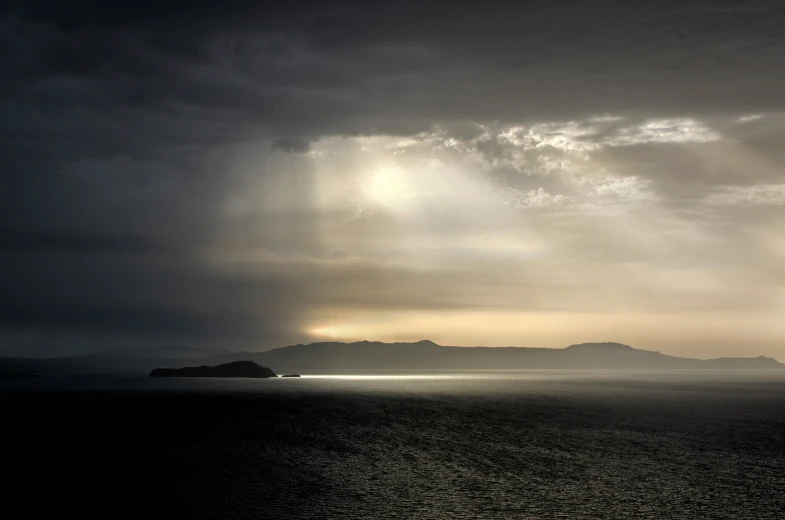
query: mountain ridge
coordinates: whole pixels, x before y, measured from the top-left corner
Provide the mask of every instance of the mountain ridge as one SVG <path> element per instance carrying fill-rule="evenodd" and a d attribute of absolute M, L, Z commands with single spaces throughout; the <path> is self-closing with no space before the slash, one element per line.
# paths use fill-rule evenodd
<path fill-rule="evenodd" d="M 260 352 L 246 351 L 235 352 L 229 351 L 198 357 L 165 358 L 136 356 L 100 355 L 30 360 L 22 358 L 0 358 L 0 365 L 26 371 L 74 371 L 79 369 L 145 371 L 162 366 L 182 367 L 186 364 L 215 365 L 240 361 L 252 361 L 280 372 L 317 373 L 339 373 L 343 371 L 388 371 L 405 372 L 429 370 L 567 369 L 628 369 L 639 370 L 658 369 L 783 370 L 785 365 L 772 358 L 764 357 L 730 357 L 707 359 L 685 358 L 637 348 L 621 343 L 610 342 L 573 344 L 559 349 L 535 347 L 471 347 L 443 346 L 429 340 L 387 343 L 366 340 L 355 342 L 321 342 L 291 345 Z"/>

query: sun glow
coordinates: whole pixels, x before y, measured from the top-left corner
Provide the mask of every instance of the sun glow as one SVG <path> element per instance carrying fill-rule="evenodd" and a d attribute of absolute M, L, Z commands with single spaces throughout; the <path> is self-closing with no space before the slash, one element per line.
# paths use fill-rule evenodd
<path fill-rule="evenodd" d="M 291 277 L 302 267 L 315 302 L 303 331 L 314 341 L 416 341 L 426 336 L 442 344 L 540 345 L 557 347 L 586 340 L 588 335 L 656 348 L 674 341 L 697 356 L 706 344 L 716 351 L 744 340 L 769 344 L 781 335 L 783 300 L 778 274 L 784 249 L 775 212 L 783 207 L 776 162 L 729 139 L 714 143 L 715 135 L 698 132 L 702 127 L 685 121 L 660 123 L 603 135 L 583 134 L 583 125 L 553 124 L 550 133 L 591 144 L 591 153 L 549 138 L 546 129 L 532 141 L 524 129 L 500 131 L 468 140 L 435 133 L 406 140 L 388 136 L 323 138 L 312 143 L 310 151 L 293 161 L 290 169 L 275 165 L 276 175 L 260 176 L 250 166 L 244 177 L 250 181 L 229 207 L 227 222 L 240 223 L 226 234 L 228 245 L 248 242 L 239 230 L 253 238 L 253 264 L 265 276 L 279 271 Z M 668 201 L 669 192 L 662 192 L 647 165 L 616 149 L 640 141 L 666 144 L 706 166 L 705 179 L 718 185 L 694 194 L 697 214 L 708 218 L 693 218 Z M 757 214 L 765 209 L 770 214 L 742 237 L 723 233 L 717 216 Z M 249 258 L 221 243 L 216 253 L 221 269 L 235 269 Z M 719 312 L 710 337 L 703 324 L 709 311 Z M 740 185 L 748 171 L 765 180 L 753 186 Z M 735 310 L 754 307 L 772 314 L 741 315 Z M 750 249 L 730 248 L 729 244 L 748 244 Z M 267 225 L 250 226 L 256 216 Z M 741 339 L 736 331 L 755 329 Z M 761 267 L 745 273 L 743 265 Z"/>
<path fill-rule="evenodd" d="M 319 326 L 308 329 L 307 333 L 312 336 L 318 338 L 322 338 L 339 339 L 344 340 L 352 335 L 351 326 L 337 324 L 337 325 Z"/>
<path fill-rule="evenodd" d="M 406 199 L 412 197 L 414 194 L 413 186 L 408 181 L 406 173 L 401 167 L 382 167 L 375 171 L 370 177 L 363 187 L 363 193 L 370 202 L 387 207 L 394 207 L 406 202 Z"/>
<path fill-rule="evenodd" d="M 491 309 L 482 311 L 413 311 L 378 314 L 357 315 L 343 324 L 309 330 L 326 332 L 331 340 L 350 342 L 367 339 L 389 342 L 414 342 L 426 337 L 442 345 L 533 346 L 559 348 L 586 340 L 587 331 L 592 331 L 597 341 L 604 341 L 612 338 L 644 348 L 659 349 L 678 341 L 684 350 L 697 357 L 709 357 L 707 353 L 716 353 L 733 346 L 744 340 L 761 341 L 776 334 L 778 328 L 777 313 L 763 313 L 752 315 L 729 315 L 725 313 L 707 313 L 699 314 L 630 312 L 616 313 L 590 312 L 522 312 Z M 702 345 L 702 324 L 708 320 L 715 324 L 716 340 L 708 347 Z M 671 324 L 668 331 L 661 330 L 663 321 Z"/>

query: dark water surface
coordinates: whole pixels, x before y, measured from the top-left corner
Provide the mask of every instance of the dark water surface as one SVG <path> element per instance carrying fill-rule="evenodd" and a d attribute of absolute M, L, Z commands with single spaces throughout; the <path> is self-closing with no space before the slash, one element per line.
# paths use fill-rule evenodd
<path fill-rule="evenodd" d="M 12 518 L 34 518 L 45 514 L 86 518 L 278 518 L 785 519 L 785 376 L 753 374 L 622 374 L 541 371 L 404 377 L 311 378 L 262 380 L 153 379 L 137 377 L 57 377 L 0 381 L 3 441 L 3 508 L 24 507 Z"/>

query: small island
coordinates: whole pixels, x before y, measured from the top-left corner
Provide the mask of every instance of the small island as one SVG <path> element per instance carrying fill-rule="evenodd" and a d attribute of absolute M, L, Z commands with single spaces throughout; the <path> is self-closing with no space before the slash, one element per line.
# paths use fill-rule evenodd
<path fill-rule="evenodd" d="M 236 378 L 273 378 L 278 376 L 269 368 L 261 366 L 252 361 L 238 361 L 214 366 L 207 366 L 176 368 L 157 368 L 150 372 L 149 377 L 213 377 Z"/>
<path fill-rule="evenodd" d="M 299 374 L 285 374 L 280 377 L 288 378 L 291 377 L 301 377 L 301 375 Z"/>

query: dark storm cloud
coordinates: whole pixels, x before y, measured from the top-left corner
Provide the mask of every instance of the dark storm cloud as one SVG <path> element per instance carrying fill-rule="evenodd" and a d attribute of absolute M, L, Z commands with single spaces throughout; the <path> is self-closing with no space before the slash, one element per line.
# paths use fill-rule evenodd
<path fill-rule="evenodd" d="M 97 333 L 120 333 L 133 336 L 162 335 L 166 336 L 174 330 L 187 331 L 196 337 L 214 334 L 217 329 L 225 333 L 227 328 L 222 322 L 226 321 L 235 326 L 237 321 L 227 320 L 213 312 L 206 315 L 179 312 L 175 310 L 161 309 L 146 305 L 141 307 L 73 304 L 40 304 L 8 304 L 0 307 L 0 324 L 4 327 L 15 329 L 78 331 L 83 332 L 87 330 Z"/>
<path fill-rule="evenodd" d="M 73 235 L 58 233 L 35 233 L 29 234 L 14 232 L 0 232 L 0 251 L 33 251 L 46 252 L 101 253 L 142 254 L 166 252 L 170 250 L 167 246 L 153 243 L 145 237 L 127 235 L 123 236 L 95 236 Z"/>
<path fill-rule="evenodd" d="M 146 246 L 140 249 L 137 241 L 50 238 L 28 239 L 17 240 L 12 251 L 2 251 L 5 269 L 0 276 L 3 298 L 0 307 L 0 321 L 4 330 L 13 332 L 78 334 L 86 342 L 132 338 L 147 341 L 161 340 L 190 343 L 214 341 L 249 347 L 267 347 L 293 339 L 292 330 L 298 330 L 303 309 L 296 299 L 301 291 L 298 282 L 232 274 L 217 275 L 195 261 L 191 251 L 155 248 L 152 255 Z M 37 345 L 44 352 L 62 347 L 56 336 L 51 344 Z M 13 351 L 18 345 L 8 344 L 7 348 Z"/>
<path fill-rule="evenodd" d="M 6 60 L 11 91 L 38 101 L 64 94 L 82 102 L 106 107 L 131 106 L 175 111 L 190 107 L 219 111 L 240 126 L 251 122 L 273 130 L 319 133 L 364 132 L 387 128 L 409 131 L 446 119 L 491 119 L 550 118 L 609 111 L 709 112 L 782 109 L 783 75 L 776 64 L 783 55 L 779 34 L 782 5 L 770 2 L 691 3 L 687 8 L 659 2 L 625 6 L 615 2 L 504 3 L 474 4 L 435 3 L 380 6 L 370 12 L 350 3 L 323 5 L 308 3 L 263 9 L 241 3 L 191 10 L 175 2 L 118 9 L 24 9 L 8 22 Z"/>
<path fill-rule="evenodd" d="M 308 151 L 310 147 L 310 143 L 306 140 L 302 139 L 284 137 L 275 139 L 272 144 L 272 149 L 288 152 L 299 153 L 303 153 Z"/>
<path fill-rule="evenodd" d="M 571 119 L 618 112 L 637 122 L 653 117 L 773 112 L 785 109 L 782 32 L 785 8 L 781 2 L 561 2 L 399 2 L 382 4 L 295 2 L 266 4 L 238 1 L 202 4 L 180 1 L 61 2 L 11 1 L 0 7 L 0 214 L 0 254 L 8 268 L 0 280 L 0 325 L 9 330 L 64 330 L 84 336 L 138 333 L 152 337 L 227 337 L 244 346 L 298 332 L 308 305 L 297 285 L 280 281 L 242 282 L 195 259 L 222 240 L 262 244 L 277 250 L 317 250 L 319 219 L 271 211 L 258 219 L 226 218 L 227 202 L 255 178 L 262 179 L 264 205 L 313 199 L 307 166 L 269 158 L 237 168 L 237 157 L 257 145 L 264 153 L 297 156 L 310 152 L 312 142 L 325 135 L 417 134 L 440 123 L 465 140 L 478 135 L 474 121 L 524 122 Z M 717 184 L 717 176 L 705 169 L 686 181 L 679 173 L 694 157 L 688 149 L 642 171 L 673 192 L 690 183 Z M 777 159 L 776 127 L 756 132 L 767 120 L 753 123 L 740 139 Z M 642 144 L 605 152 L 619 165 L 646 165 L 659 144 Z M 611 139 L 619 129 L 610 122 L 593 140 Z M 507 153 L 487 143 L 487 156 Z"/>

